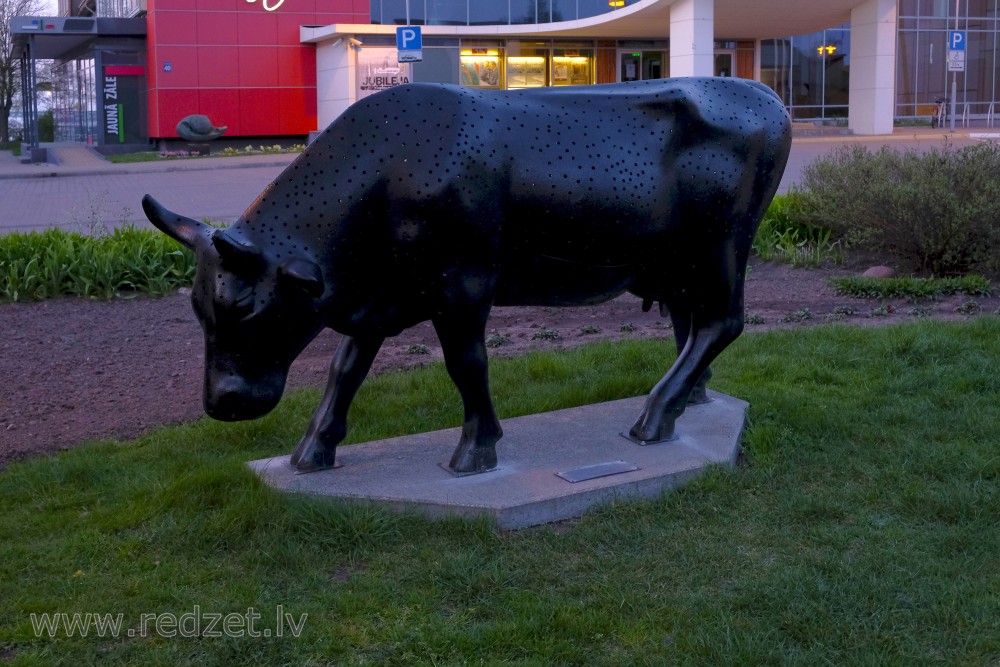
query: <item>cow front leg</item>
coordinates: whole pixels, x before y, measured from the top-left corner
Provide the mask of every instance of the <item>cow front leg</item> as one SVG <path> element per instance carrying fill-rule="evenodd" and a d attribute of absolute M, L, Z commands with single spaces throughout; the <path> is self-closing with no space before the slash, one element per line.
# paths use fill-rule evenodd
<path fill-rule="evenodd" d="M 484 307 L 483 311 L 472 316 L 464 312 L 450 315 L 442 315 L 432 320 L 441 343 L 447 369 L 462 398 L 464 410 L 464 419 L 460 441 L 451 458 L 449 466 L 456 473 L 480 473 L 495 468 L 497 464 L 495 444 L 503 435 L 489 392 L 488 373 L 488 362 L 485 344 L 485 324 L 489 309 Z"/>
<path fill-rule="evenodd" d="M 385 338 L 379 337 L 359 338 L 345 337 L 341 340 L 331 365 L 329 380 L 322 399 L 310 422 L 306 432 L 291 455 L 291 464 L 303 473 L 334 467 L 336 447 L 345 437 L 347 430 L 347 414 L 353 398 L 367 375 Z"/>

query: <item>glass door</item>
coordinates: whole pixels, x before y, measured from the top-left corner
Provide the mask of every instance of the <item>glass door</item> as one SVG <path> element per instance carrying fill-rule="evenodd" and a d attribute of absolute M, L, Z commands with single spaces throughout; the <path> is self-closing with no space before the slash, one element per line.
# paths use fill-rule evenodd
<path fill-rule="evenodd" d="M 723 77 L 730 77 L 734 76 L 735 70 L 736 55 L 735 50 L 716 50 L 714 57 L 714 76 Z"/>
<path fill-rule="evenodd" d="M 619 76 L 619 81 L 625 82 L 664 78 L 669 76 L 666 55 L 663 51 L 621 51 L 619 61 L 620 65 Z"/>

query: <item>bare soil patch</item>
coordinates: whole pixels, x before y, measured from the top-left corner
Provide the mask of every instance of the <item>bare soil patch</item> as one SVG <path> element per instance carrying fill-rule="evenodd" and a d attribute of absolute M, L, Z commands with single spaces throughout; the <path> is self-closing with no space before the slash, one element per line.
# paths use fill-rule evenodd
<path fill-rule="evenodd" d="M 18 458 L 60 451 L 91 439 L 129 439 L 155 427 L 197 419 L 203 414 L 201 404 L 203 337 L 186 295 L 179 294 L 160 299 L 138 298 L 104 302 L 64 299 L 27 304 L 0 304 L 0 469 Z M 762 319 L 761 324 L 748 324 L 745 335 L 776 328 L 795 328 L 824 324 L 838 309 L 853 308 L 856 314 L 842 316 L 842 322 L 866 327 L 914 320 L 913 305 L 899 299 L 882 303 L 839 296 L 826 283 L 830 276 L 857 273 L 844 269 L 794 269 L 785 265 L 754 262 L 747 282 L 746 311 L 751 320 Z M 673 332 L 655 310 L 644 314 L 636 297 L 624 296 L 603 305 L 578 308 L 495 308 L 488 327 L 510 341 L 490 351 L 492 355 L 518 355 L 535 348 L 556 350 L 602 339 L 672 338 Z M 424 323 L 387 342 L 376 361 L 374 373 L 417 365 L 442 358 L 440 347 L 430 323 Z M 289 387 L 323 386 L 339 336 L 329 330 L 320 335 L 295 362 L 289 377 Z M 961 319 L 968 317 L 954 310 L 971 299 L 961 295 L 930 302 L 930 318 Z M 994 313 L 1000 305 L 1000 297 L 976 298 L 984 313 Z M 426 345 L 428 354 L 415 354 L 412 346 Z M 554 339 L 539 334 L 546 329 L 560 335 Z M 802 319 L 807 310 L 812 319 Z"/>

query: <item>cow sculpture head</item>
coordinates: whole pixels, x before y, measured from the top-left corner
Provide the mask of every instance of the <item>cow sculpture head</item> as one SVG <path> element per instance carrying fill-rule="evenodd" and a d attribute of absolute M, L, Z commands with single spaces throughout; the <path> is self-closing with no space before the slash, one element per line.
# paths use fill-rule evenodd
<path fill-rule="evenodd" d="M 325 289 L 320 267 L 305 256 L 272 258 L 235 229 L 220 229 L 171 212 L 147 195 L 141 201 L 145 214 L 156 227 L 196 253 L 197 267 L 192 293 L 192 304 L 205 334 L 204 408 L 211 417 L 227 421 L 251 419 L 264 415 L 276 406 L 283 392 L 289 367 L 294 359 L 323 327 L 317 305 Z"/>

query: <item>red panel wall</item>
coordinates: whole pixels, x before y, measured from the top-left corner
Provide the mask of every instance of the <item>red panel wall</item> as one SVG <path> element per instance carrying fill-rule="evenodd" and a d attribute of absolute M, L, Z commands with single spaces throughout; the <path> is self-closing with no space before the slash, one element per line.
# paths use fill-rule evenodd
<path fill-rule="evenodd" d="M 316 128 L 316 67 L 314 46 L 299 44 L 299 26 L 370 22 L 369 0 L 285 0 L 273 11 L 265 10 L 263 0 L 148 0 L 147 28 L 149 136 L 155 138 L 176 138 L 176 123 L 189 114 L 205 114 L 216 125 L 228 125 L 226 137 L 253 136 L 304 135 Z M 280 0 L 268 0 L 267 5 L 273 8 Z"/>

